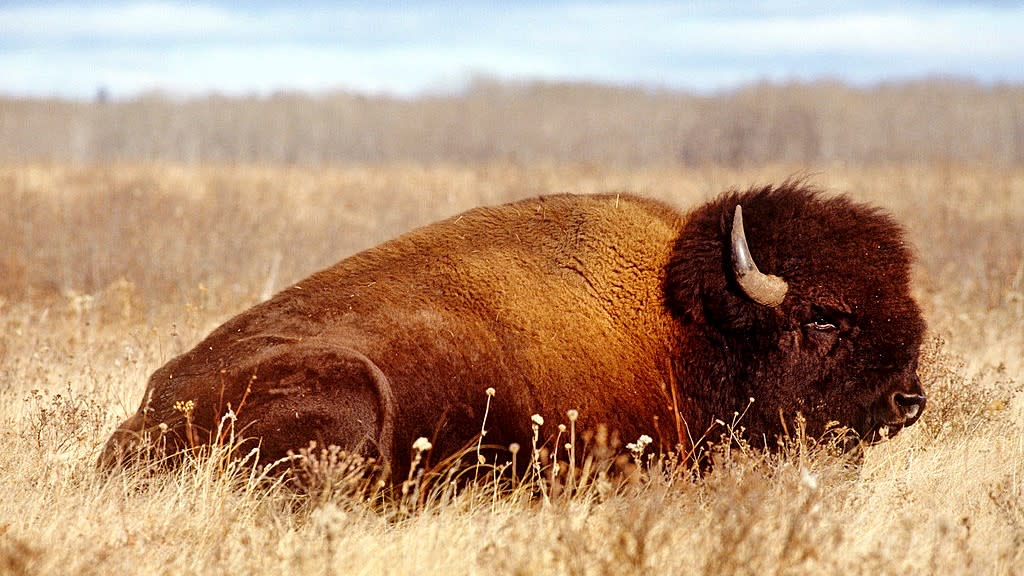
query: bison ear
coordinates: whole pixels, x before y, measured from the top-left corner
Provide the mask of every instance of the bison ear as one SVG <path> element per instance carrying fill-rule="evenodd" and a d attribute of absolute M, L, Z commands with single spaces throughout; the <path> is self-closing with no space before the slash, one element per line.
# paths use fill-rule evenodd
<path fill-rule="evenodd" d="M 710 332 L 731 333 L 748 331 L 755 325 L 759 312 L 769 309 L 753 301 L 743 293 L 731 275 L 727 250 L 724 256 L 696 259 L 691 257 L 684 264 L 670 268 L 667 289 L 668 302 L 673 314 L 683 322 L 705 326 Z M 704 265 L 697 266 L 698 262 Z"/>
<path fill-rule="evenodd" d="M 710 328 L 725 333 L 732 333 L 749 331 L 755 327 L 762 311 L 766 309 L 763 305 L 753 301 L 744 295 L 733 278 L 727 276 L 721 284 L 716 286 L 707 285 L 701 301 L 703 314 Z"/>
<path fill-rule="evenodd" d="M 742 210 L 737 203 L 722 202 L 730 206 L 715 210 L 703 210 L 695 213 L 677 243 L 667 271 L 666 293 L 674 313 L 685 320 L 705 325 L 713 332 L 731 333 L 749 331 L 774 307 L 780 304 L 786 293 L 787 283 L 780 278 L 760 272 L 751 256 L 742 219 Z"/>

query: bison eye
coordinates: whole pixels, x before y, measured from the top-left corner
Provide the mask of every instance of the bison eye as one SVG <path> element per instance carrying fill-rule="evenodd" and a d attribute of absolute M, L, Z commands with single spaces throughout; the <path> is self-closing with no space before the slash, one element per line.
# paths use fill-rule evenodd
<path fill-rule="evenodd" d="M 804 327 L 809 330 L 820 333 L 831 333 L 839 331 L 840 327 L 844 325 L 843 318 L 843 313 L 821 305 L 812 305 L 806 316 L 804 316 L 805 320 Z"/>
<path fill-rule="evenodd" d="M 837 330 L 837 325 L 826 318 L 822 317 L 817 317 L 806 324 L 807 327 L 822 332 L 831 332 Z"/>

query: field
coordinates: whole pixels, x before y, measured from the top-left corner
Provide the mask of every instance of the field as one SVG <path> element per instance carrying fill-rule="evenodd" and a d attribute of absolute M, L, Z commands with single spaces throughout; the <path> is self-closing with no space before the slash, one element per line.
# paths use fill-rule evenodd
<path fill-rule="evenodd" d="M 22 164 L 0 167 L 0 556 L 0 574 L 639 574 L 1021 574 L 1024 567 L 1024 169 L 983 164 L 821 165 L 810 172 L 789 164 L 733 168 L 596 168 L 591 165 L 385 164 L 333 168 L 170 164 Z M 626 483 L 602 478 L 570 498 L 539 494 L 545 483 L 535 479 L 497 494 L 490 486 L 437 486 L 413 499 L 365 498 L 345 484 L 305 497 L 242 471 L 225 475 L 221 459 L 194 462 L 174 472 L 103 476 L 93 467 L 100 448 L 114 427 L 137 408 L 149 373 L 231 316 L 318 268 L 414 227 L 474 206 L 551 192 L 631 191 L 688 207 L 729 188 L 774 182 L 793 175 L 887 208 L 907 226 L 916 247 L 915 291 L 931 327 L 920 372 L 930 398 L 922 421 L 890 441 L 868 448 L 859 467 L 804 438 L 776 456 L 740 449 L 719 454 L 719 466 L 701 478 L 664 465 L 638 469 Z"/>

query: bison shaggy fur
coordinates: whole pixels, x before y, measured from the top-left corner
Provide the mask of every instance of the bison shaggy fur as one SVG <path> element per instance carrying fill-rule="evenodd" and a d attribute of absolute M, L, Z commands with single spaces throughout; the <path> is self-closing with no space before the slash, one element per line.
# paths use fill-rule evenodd
<path fill-rule="evenodd" d="M 577 430 L 593 430 L 601 424 L 627 441 L 646 433 L 661 450 L 690 449 L 717 418 L 729 421 L 739 412 L 748 441 L 768 447 L 800 417 L 811 435 L 823 434 L 835 422 L 863 441 L 876 441 L 884 427 L 891 435 L 920 418 L 926 400 L 915 370 L 925 325 L 910 289 L 911 253 L 900 225 L 878 209 L 821 193 L 799 182 L 728 193 L 684 213 L 654 200 L 623 194 L 547 196 L 474 210 L 413 231 L 322 270 L 225 322 L 197 345 L 152 373 L 140 409 L 114 432 L 99 461 L 112 467 L 141 452 L 168 455 L 218 440 L 214 432 L 229 409 L 236 416 L 235 430 L 259 448 L 260 461 L 271 462 L 314 441 L 378 459 L 396 480 L 408 472 L 414 440 L 430 438 L 435 461 L 474 443 L 483 423 L 488 387 L 496 390 L 488 409 L 486 444 L 499 447 L 531 440 L 531 415 L 547 417 L 542 443 L 571 409 L 578 412 Z M 774 296 L 760 298 L 742 283 L 733 226 L 742 206 L 742 232 L 757 274 L 783 286 Z M 193 402 L 188 414 L 178 402 Z"/>

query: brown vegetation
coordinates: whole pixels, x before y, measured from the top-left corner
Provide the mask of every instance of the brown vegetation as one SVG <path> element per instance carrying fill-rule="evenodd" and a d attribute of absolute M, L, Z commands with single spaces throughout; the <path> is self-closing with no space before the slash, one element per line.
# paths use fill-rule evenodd
<path fill-rule="evenodd" d="M 0 99 L 0 161 L 172 161 L 182 163 L 289 163 L 323 165 L 369 162 L 592 162 L 604 165 L 703 164 L 747 165 L 774 162 L 811 164 L 838 162 L 977 161 L 1007 166 L 1024 162 L 1024 86 L 982 86 L 968 82 L 938 79 L 858 88 L 832 82 L 780 85 L 762 84 L 712 96 L 579 84 L 508 84 L 480 81 L 463 94 L 409 99 L 371 98 L 346 92 L 317 96 L 283 93 L 265 97 L 176 99 L 155 94 L 123 101 L 86 102 Z"/>
<path fill-rule="evenodd" d="M 92 466 L 106 435 L 138 405 L 147 374 L 231 315 L 314 270 L 417 225 L 475 206 L 548 192 L 632 191 L 685 207 L 730 188 L 778 181 L 794 173 L 792 165 L 763 166 L 755 170 L 655 168 L 525 167 L 499 164 L 317 168 L 183 167 L 179 165 L 11 166 L 0 168 L 0 455 L 5 498 L 0 499 L 0 573 L 480 573 L 892 573 L 1009 574 L 1024 571 L 1024 449 L 1021 444 L 1024 331 L 1024 170 L 980 165 L 930 164 L 852 168 L 830 165 L 811 176 L 815 184 L 884 206 L 906 224 L 919 254 L 915 289 L 932 331 L 920 372 L 931 399 L 922 421 L 893 440 L 868 449 L 862 468 L 853 466 L 812 441 L 798 438 L 777 457 L 745 449 L 721 453 L 714 472 L 698 480 L 670 463 L 634 469 L 632 484 L 617 488 L 600 475 L 571 497 L 556 494 L 547 469 L 508 492 L 494 492 L 486 481 L 477 488 L 456 488 L 441 479 L 413 478 L 406 493 L 391 500 L 374 494 L 347 465 L 325 452 L 303 479 L 313 496 L 300 497 L 237 463 L 236 473 L 225 473 L 226 461 L 215 457 L 192 462 L 176 472 L 103 477 Z M 519 457 L 531 457 L 528 437 Z"/>

